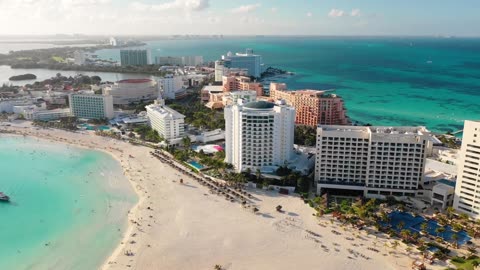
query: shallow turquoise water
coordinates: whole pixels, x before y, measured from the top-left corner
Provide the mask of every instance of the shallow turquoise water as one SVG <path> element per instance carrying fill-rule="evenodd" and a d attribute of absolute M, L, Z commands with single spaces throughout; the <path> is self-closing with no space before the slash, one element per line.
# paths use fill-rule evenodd
<path fill-rule="evenodd" d="M 0 203 L 0 269 L 96 269 L 111 253 L 120 240 L 127 223 L 125 205 L 129 209 L 134 205 L 137 199 L 127 180 L 123 175 L 120 165 L 108 155 L 101 152 L 85 150 L 65 145 L 48 143 L 34 139 L 15 137 L 0 137 L 0 190 L 8 194 L 12 200 L 11 204 Z"/>
<path fill-rule="evenodd" d="M 379 125 L 424 125 L 434 131 L 453 131 L 463 128 L 463 119 L 480 119 L 480 39 L 405 38 L 293 37 L 268 37 L 248 38 L 237 38 L 190 40 L 168 40 L 147 42 L 147 46 L 151 51 L 153 57 L 160 56 L 203 55 L 206 61 L 214 61 L 227 51 L 238 52 L 248 47 L 263 56 L 265 64 L 295 72 L 296 76 L 286 80 L 291 89 L 311 88 L 316 89 L 336 89 L 337 93 L 344 97 L 349 116 L 355 121 Z M 103 58 L 119 59 L 119 50 L 104 50 L 96 52 Z"/>

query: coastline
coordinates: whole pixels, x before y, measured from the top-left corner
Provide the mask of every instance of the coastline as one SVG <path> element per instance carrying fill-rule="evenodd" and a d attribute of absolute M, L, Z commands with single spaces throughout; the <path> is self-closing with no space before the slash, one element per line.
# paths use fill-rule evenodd
<path fill-rule="evenodd" d="M 7 137 L 28 137 L 50 142 L 53 143 L 60 143 L 87 150 L 92 150 L 99 151 L 108 155 L 118 162 L 123 170 L 123 174 L 127 179 L 132 189 L 138 198 L 137 203 L 128 211 L 127 226 L 123 234 L 121 241 L 104 261 L 98 269 L 108 269 L 108 262 L 113 260 L 121 254 L 122 246 L 120 243 L 126 242 L 129 238 L 134 227 L 129 221 L 131 218 L 135 219 L 136 215 L 136 210 L 143 202 L 145 198 L 144 193 L 140 192 L 137 186 L 133 184 L 133 179 L 127 168 L 127 161 L 124 161 L 121 156 L 119 158 L 118 153 L 122 153 L 119 148 L 115 149 L 109 147 L 99 148 L 97 144 L 88 140 L 82 140 L 82 142 L 74 140 L 73 142 L 68 140 L 64 137 L 55 137 L 50 135 L 59 135 L 58 132 L 65 133 L 72 133 L 67 131 L 55 130 L 40 129 L 36 131 L 44 131 L 47 133 L 38 132 L 32 133 L 32 127 L 20 129 L 15 128 L 13 129 L 6 129 L 0 126 L 0 135 Z M 97 138 L 103 138 L 105 137 L 100 137 L 90 134 L 82 134 L 89 136 L 94 136 Z M 13 131 L 13 133 L 7 132 L 3 134 L 2 130 L 8 130 Z M 112 151 L 116 149 L 116 152 Z"/>
<path fill-rule="evenodd" d="M 151 148 L 138 146 L 88 133 L 74 133 L 60 130 L 39 129 L 27 125 L 23 127 L 4 127 L 0 126 L 0 130 L 15 130 L 18 134 L 66 143 L 85 148 L 106 151 L 120 162 L 139 199 L 128 215 L 128 224 L 121 241 L 99 268 L 103 270 L 146 269 L 212 269 L 217 263 L 230 270 L 263 269 L 310 269 L 322 267 L 326 269 L 410 269 L 410 263 L 421 255 L 414 251 L 407 252 L 404 244 L 395 249 L 390 246 L 394 240 L 382 235 L 369 234 L 346 227 L 337 222 L 331 222 L 329 217 L 317 218 L 311 215 L 315 212 L 296 195 L 283 196 L 275 192 L 252 189 L 247 190 L 255 197 L 251 200 L 261 210 L 257 214 L 210 192 L 191 178 L 180 173 L 150 155 Z M 275 211 L 276 205 L 283 205 L 284 213 Z M 431 269 L 444 269 L 445 265 L 435 264 Z M 131 251 L 134 256 L 125 256 L 125 251 Z M 375 248 L 380 251 L 373 252 L 369 248 Z M 184 180 L 182 185 L 178 182 L 180 178 Z"/>

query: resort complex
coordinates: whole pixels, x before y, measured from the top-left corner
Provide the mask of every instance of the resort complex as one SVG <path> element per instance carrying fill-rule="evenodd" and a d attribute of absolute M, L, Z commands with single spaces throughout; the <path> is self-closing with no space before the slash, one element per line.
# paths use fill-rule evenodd
<path fill-rule="evenodd" d="M 40 146 L 45 144 L 48 149 L 10 150 L 13 159 L 25 154 L 32 163 L 39 162 L 34 183 L 50 188 L 51 173 L 76 183 L 77 198 L 68 198 L 75 207 L 64 211 L 101 220 L 118 241 L 103 249 L 111 256 L 86 269 L 239 269 L 470 269 L 480 263 L 476 254 L 480 235 L 480 194 L 480 121 L 465 121 L 462 139 L 455 137 L 460 131 L 444 134 L 432 132 L 419 121 L 411 121 L 414 126 L 364 125 L 350 118 L 346 108 L 348 94 L 342 90 L 288 89 L 289 72 L 273 68 L 264 69 L 263 58 L 248 48 L 245 53 L 229 53 L 210 63 L 199 56 L 156 56 L 155 64 L 150 64 L 149 50 L 121 49 L 120 53 L 121 69 L 135 71 L 111 82 L 96 76 L 56 76 L 43 81 L 17 86 L 3 86 L 10 91 L 0 91 L 0 138 Z M 52 173 L 40 162 L 53 148 L 50 144 L 66 145 L 60 151 L 71 164 Z M 19 188 L 5 189 L 0 185 L 0 207 L 22 206 Z M 76 67 L 92 65 L 93 53 L 76 49 L 70 62 Z M 98 198 L 104 208 L 83 207 L 82 195 L 97 186 L 108 195 L 88 194 L 89 202 Z M 95 149 L 110 154 L 123 170 L 105 165 L 106 160 L 91 161 Z M 40 239 L 42 249 L 52 252 L 59 247 L 72 247 L 77 243 Z M 47 260 L 38 269 L 54 269 L 57 263 L 61 269 L 73 269 L 68 261 Z M 123 197 L 125 184 L 137 193 L 138 200 Z M 88 161 L 93 167 L 82 177 L 75 171 Z M 114 37 L 106 46 L 119 47 Z M 24 250 L 17 249 L 10 256 L 19 256 Z M 142 68 L 151 71 L 150 75 L 140 73 Z M 115 252 L 108 249 L 117 244 Z"/>

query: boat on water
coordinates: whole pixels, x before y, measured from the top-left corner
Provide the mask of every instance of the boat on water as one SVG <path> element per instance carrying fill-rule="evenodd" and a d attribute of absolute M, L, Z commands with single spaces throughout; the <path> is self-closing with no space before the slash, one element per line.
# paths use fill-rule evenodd
<path fill-rule="evenodd" d="M 0 192 L 0 201 L 8 202 L 10 201 L 10 197 L 5 194 L 2 192 Z"/>

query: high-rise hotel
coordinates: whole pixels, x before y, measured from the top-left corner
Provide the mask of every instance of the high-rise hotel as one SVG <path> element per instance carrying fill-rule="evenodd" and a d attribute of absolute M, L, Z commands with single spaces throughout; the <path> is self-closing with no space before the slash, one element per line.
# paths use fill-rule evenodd
<path fill-rule="evenodd" d="M 237 172 L 245 171 L 249 169 L 253 172 L 257 170 L 265 171 L 272 170 L 277 166 L 282 166 L 287 162 L 291 160 L 293 154 L 295 109 L 278 102 L 276 104 L 264 101 L 249 102 L 243 105 L 240 99 L 239 104 L 230 105 L 225 108 L 225 119 L 226 123 L 225 134 L 225 145 L 226 162 L 232 164 Z"/>
<path fill-rule="evenodd" d="M 461 150 L 459 155 L 460 159 L 457 166 L 458 170 L 454 201 L 453 207 L 458 211 L 462 213 L 465 213 L 475 218 L 480 218 L 480 121 L 465 121 Z"/>
<path fill-rule="evenodd" d="M 317 186 L 317 193 L 332 192 L 361 195 L 372 198 L 383 198 L 390 195 L 399 197 L 416 196 L 416 192 L 423 178 L 425 165 L 426 157 L 432 146 L 429 132 L 423 127 L 370 127 L 348 126 L 319 126 L 317 132 L 317 150 L 315 170 L 315 179 Z"/>
<path fill-rule="evenodd" d="M 70 94 L 69 97 L 70 110 L 72 115 L 78 118 L 93 119 L 110 119 L 114 117 L 113 98 L 111 95 L 80 94 Z"/>

